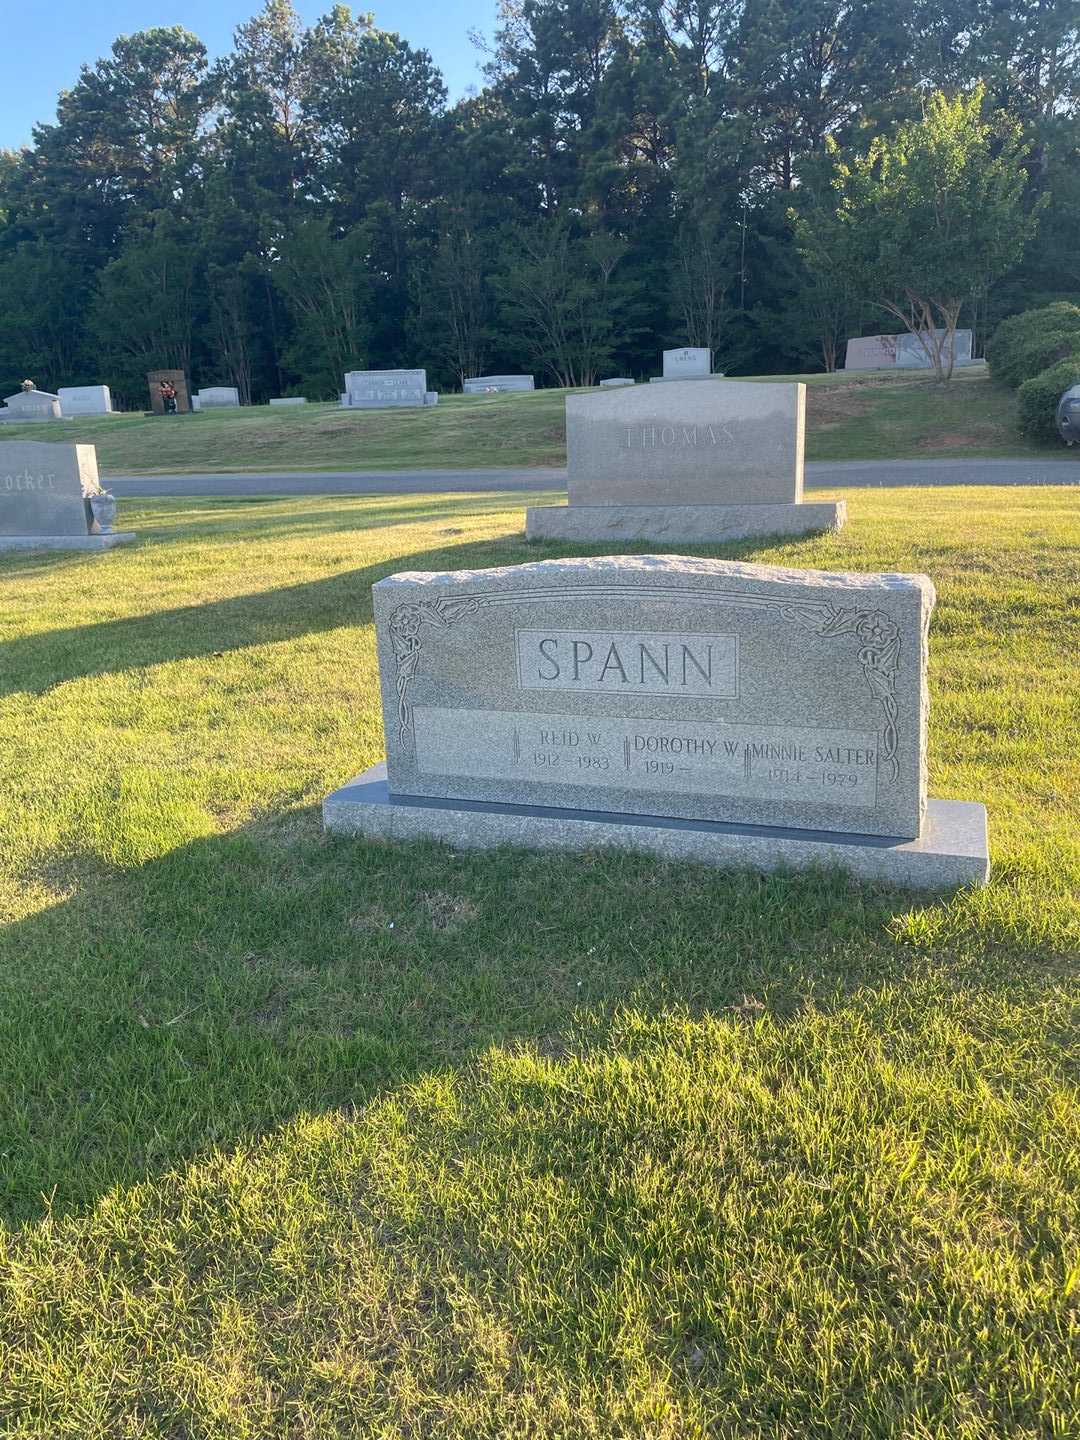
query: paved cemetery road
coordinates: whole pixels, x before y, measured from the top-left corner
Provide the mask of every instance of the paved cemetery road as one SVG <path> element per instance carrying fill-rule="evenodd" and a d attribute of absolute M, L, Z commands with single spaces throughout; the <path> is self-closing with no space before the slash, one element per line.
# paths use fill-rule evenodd
<path fill-rule="evenodd" d="M 228 496 L 377 495 L 498 491 L 546 491 L 566 489 L 565 469 L 521 469 L 499 469 L 275 473 L 103 476 L 117 497 L 151 498 L 157 496 Z M 815 462 L 806 465 L 806 488 L 827 491 L 839 488 L 958 485 L 1021 485 L 1080 484 L 1080 459 L 1065 458 L 1044 460 L 1006 459 Z"/>

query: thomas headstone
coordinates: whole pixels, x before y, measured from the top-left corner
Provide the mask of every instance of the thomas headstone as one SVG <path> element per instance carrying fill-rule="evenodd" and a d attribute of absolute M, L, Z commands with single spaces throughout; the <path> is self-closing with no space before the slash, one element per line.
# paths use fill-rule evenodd
<path fill-rule="evenodd" d="M 535 390 L 534 375 L 491 375 L 474 377 L 465 380 L 463 384 L 463 394 L 499 393 L 521 391 L 530 391 Z"/>
<path fill-rule="evenodd" d="M 527 511 L 527 537 L 589 540 L 634 539 L 705 543 L 749 536 L 840 528 L 846 515 L 843 502 L 803 503 L 805 385 L 730 381 L 716 379 L 706 386 L 693 381 L 618 389 L 602 393 L 566 397 L 568 506 L 532 507 Z"/>
<path fill-rule="evenodd" d="M 634 379 L 629 377 L 613 377 L 599 381 L 600 388 L 617 388 L 627 386 L 631 386 L 635 384 Z"/>
<path fill-rule="evenodd" d="M 558 560 L 491 570 L 395 574 L 372 590 L 388 760 L 325 801 L 327 828 L 400 837 L 427 835 L 477 846 L 502 843 L 573 848 L 613 845 L 732 865 L 841 864 L 861 875 L 908 885 L 945 886 L 986 879 L 985 811 L 978 805 L 927 801 L 927 637 L 935 590 L 925 575 L 834 574 L 668 556 Z"/>
<path fill-rule="evenodd" d="M 100 486 L 94 445 L 82 445 L 0 441 L 0 549 L 104 549 L 133 539 L 131 532 L 114 532 L 94 514 L 95 504 L 105 516 L 116 507 Z"/>
<path fill-rule="evenodd" d="M 188 413 L 191 409 L 187 379 L 184 371 L 177 369 L 161 369 L 148 372 L 147 377 L 152 409 L 155 414 L 162 416 L 165 412 L 160 390 L 161 382 L 171 383 L 176 392 L 176 413 Z"/>
<path fill-rule="evenodd" d="M 305 405 L 307 404 L 306 397 L 278 397 L 269 399 L 268 404 L 272 407 L 291 407 Z"/>

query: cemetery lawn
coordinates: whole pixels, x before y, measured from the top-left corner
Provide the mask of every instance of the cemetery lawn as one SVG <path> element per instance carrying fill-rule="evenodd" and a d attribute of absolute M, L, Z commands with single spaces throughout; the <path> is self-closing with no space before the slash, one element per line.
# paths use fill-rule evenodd
<path fill-rule="evenodd" d="M 4 425 L 3 439 L 64 440 L 95 444 L 102 473 L 209 473 L 384 469 L 564 466 L 565 453 L 564 390 L 493 396 L 446 396 L 432 409 L 350 412 L 333 405 L 310 405 L 301 410 L 273 410 L 266 406 L 171 417 L 130 415 L 74 420 L 52 427 L 39 424 Z M 777 380 L 803 380 L 808 384 L 806 457 L 811 460 L 913 459 L 1039 455 L 1067 457 L 1064 446 L 1033 448 L 1016 431 L 1016 394 L 992 385 L 984 371 L 959 373 L 949 387 L 939 387 L 918 375 L 820 375 L 772 377 Z"/>
<path fill-rule="evenodd" d="M 523 544 L 520 496 L 122 502 L 121 522 L 139 541 L 107 555 L 0 556 L 0 1407 L 0 1434 L 66 1440 L 144 1437 L 583 1437 L 976 1440 L 1080 1434 L 1080 1107 L 1077 1090 L 1080 491 L 1064 488 L 849 491 L 849 526 L 838 536 L 699 552 L 826 569 L 926 570 L 939 587 L 931 650 L 930 792 L 989 805 L 994 873 L 986 890 L 937 899 L 860 885 L 837 875 L 728 874 L 636 857 L 474 853 L 327 839 L 320 830 L 320 799 L 382 754 L 369 587 L 386 572 L 512 563 L 580 550 Z"/>

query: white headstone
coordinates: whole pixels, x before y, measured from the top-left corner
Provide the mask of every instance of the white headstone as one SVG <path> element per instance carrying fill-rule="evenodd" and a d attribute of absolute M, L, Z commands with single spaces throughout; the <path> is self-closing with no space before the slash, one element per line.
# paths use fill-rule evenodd
<path fill-rule="evenodd" d="M 199 403 L 197 408 L 201 410 L 212 408 L 235 408 L 240 406 L 239 390 L 235 387 L 220 386 L 200 389 L 197 396 Z"/>
<path fill-rule="evenodd" d="M 60 387 L 57 393 L 63 417 L 86 416 L 113 413 L 110 388 L 106 385 L 76 387 Z"/>
<path fill-rule="evenodd" d="M 348 408 L 370 409 L 375 408 L 421 407 L 428 403 L 426 371 L 422 369 L 398 369 L 396 370 L 347 372 L 345 377 Z"/>
<path fill-rule="evenodd" d="M 0 418 L 12 421 L 46 421 L 62 418 L 59 397 L 55 394 L 34 389 L 29 391 L 21 391 L 6 398 L 4 411 L 0 413 Z"/>
<path fill-rule="evenodd" d="M 663 351 L 663 378 L 668 380 L 702 378 L 710 376 L 712 371 L 711 354 L 708 348 L 698 347 L 683 347 L 678 349 Z"/>
<path fill-rule="evenodd" d="M 465 380 L 463 384 L 463 393 L 469 394 L 486 393 L 499 393 L 517 391 L 530 391 L 535 390 L 534 375 L 490 375 L 473 377 Z"/>

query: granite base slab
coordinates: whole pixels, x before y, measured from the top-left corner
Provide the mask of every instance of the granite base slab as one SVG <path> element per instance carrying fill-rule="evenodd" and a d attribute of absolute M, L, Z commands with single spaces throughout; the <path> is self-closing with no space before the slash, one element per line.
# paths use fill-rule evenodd
<path fill-rule="evenodd" d="M 93 535 L 66 535 L 0 536 L 0 551 L 25 550 L 65 550 L 104 551 L 136 540 L 136 532 L 112 532 L 107 534 Z"/>
<path fill-rule="evenodd" d="M 922 834 L 916 841 L 764 826 L 745 826 L 706 821 L 617 814 L 608 812 L 391 795 L 387 784 L 385 762 L 380 762 L 323 800 L 324 828 L 330 833 L 399 840 L 436 839 L 461 848 L 492 848 L 503 845 L 543 850 L 619 849 L 649 853 L 668 860 L 688 860 L 720 867 L 764 870 L 839 867 L 861 879 L 903 888 L 942 891 L 985 883 L 990 875 L 986 807 L 974 802 L 929 799 Z"/>
<path fill-rule="evenodd" d="M 829 502 L 723 505 L 665 506 L 639 505 L 574 505 L 531 507 L 526 509 L 526 536 L 527 540 L 606 541 L 614 539 L 707 544 L 761 536 L 791 535 L 840 530 L 846 521 L 846 501 Z"/>

